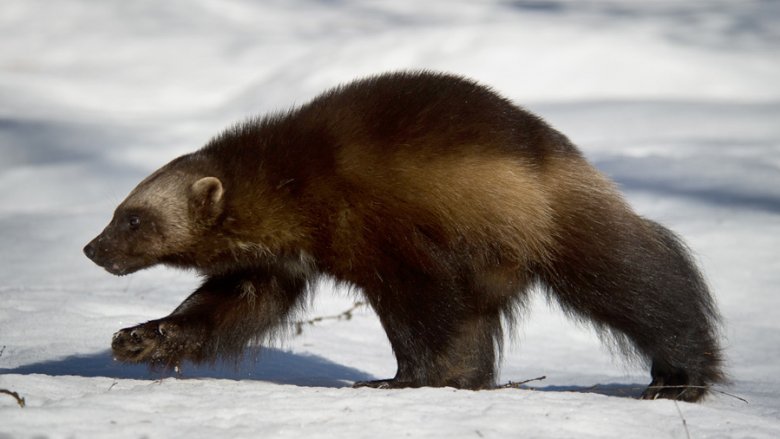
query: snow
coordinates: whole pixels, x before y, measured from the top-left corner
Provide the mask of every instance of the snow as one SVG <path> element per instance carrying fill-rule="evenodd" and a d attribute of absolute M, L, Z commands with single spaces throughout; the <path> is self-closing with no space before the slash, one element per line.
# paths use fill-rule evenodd
<path fill-rule="evenodd" d="M 400 437 L 780 437 L 780 321 L 776 318 L 780 303 L 780 80 L 780 3 L 769 1 L 529 1 L 314 1 L 71 1 L 4 0 L 0 12 L 0 268 L 0 388 L 18 392 L 27 402 L 23 409 L 8 395 L 0 394 L 0 437 Z M 184 367 L 179 378 L 113 362 L 108 347 L 114 330 L 168 314 L 198 284 L 195 274 L 157 268 L 118 279 L 107 274 L 82 256 L 81 247 L 102 229 L 115 206 L 144 175 L 178 155 L 193 150 L 234 120 L 300 104 L 328 87 L 365 75 L 403 68 L 429 68 L 472 76 L 540 115 L 573 139 L 597 166 L 616 180 L 635 209 L 681 233 L 697 255 L 724 315 L 724 343 L 732 384 L 718 388 L 750 402 L 719 393 L 699 404 L 633 400 L 649 380 L 646 369 L 611 356 L 591 330 L 567 320 L 559 310 L 538 297 L 503 354 L 501 382 L 547 377 L 527 384 L 537 390 L 509 389 L 476 392 L 450 389 L 380 390 L 349 388 L 354 380 L 391 377 L 396 363 L 374 313 L 361 307 L 350 320 L 324 319 L 237 366 Z M 302 319 L 338 314 L 352 306 L 355 297 L 324 282 Z"/>

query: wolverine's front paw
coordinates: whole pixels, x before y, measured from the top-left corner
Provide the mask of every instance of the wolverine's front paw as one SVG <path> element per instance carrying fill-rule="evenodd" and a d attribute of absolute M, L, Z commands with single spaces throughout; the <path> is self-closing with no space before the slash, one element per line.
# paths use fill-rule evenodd
<path fill-rule="evenodd" d="M 202 333 L 169 320 L 157 320 L 129 328 L 122 329 L 113 335 L 112 349 L 115 359 L 119 361 L 137 363 L 146 362 L 154 365 L 176 367 L 183 359 L 196 359 L 202 347 Z"/>

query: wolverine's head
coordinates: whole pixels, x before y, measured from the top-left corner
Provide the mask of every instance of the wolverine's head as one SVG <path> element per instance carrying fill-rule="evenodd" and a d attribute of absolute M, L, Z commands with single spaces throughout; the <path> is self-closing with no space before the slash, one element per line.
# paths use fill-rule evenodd
<path fill-rule="evenodd" d="M 85 246 L 83 253 L 98 265 L 115 275 L 125 275 L 188 252 L 205 228 L 212 224 L 221 213 L 223 202 L 223 185 L 217 177 L 206 176 L 183 165 L 187 160 L 182 158 L 170 163 L 142 181 L 116 209 L 112 219 L 102 233 Z"/>

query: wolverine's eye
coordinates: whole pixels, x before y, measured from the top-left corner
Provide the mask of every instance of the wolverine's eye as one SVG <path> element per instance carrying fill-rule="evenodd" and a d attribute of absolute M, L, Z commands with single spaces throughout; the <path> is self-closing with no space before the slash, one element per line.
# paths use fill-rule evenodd
<path fill-rule="evenodd" d="M 141 220 L 139 216 L 135 215 L 132 215 L 128 217 L 128 224 L 130 228 L 131 229 L 135 230 L 136 229 L 140 226 L 141 222 Z"/>

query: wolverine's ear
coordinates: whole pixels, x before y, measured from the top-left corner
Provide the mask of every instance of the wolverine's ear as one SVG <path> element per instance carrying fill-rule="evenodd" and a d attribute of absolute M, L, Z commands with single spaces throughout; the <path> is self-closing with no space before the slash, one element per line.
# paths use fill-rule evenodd
<path fill-rule="evenodd" d="M 207 211 L 213 214 L 219 213 L 222 203 L 222 199 L 224 191 L 221 181 L 215 177 L 203 177 L 192 184 L 190 191 L 190 201 L 192 206 L 199 210 Z"/>

